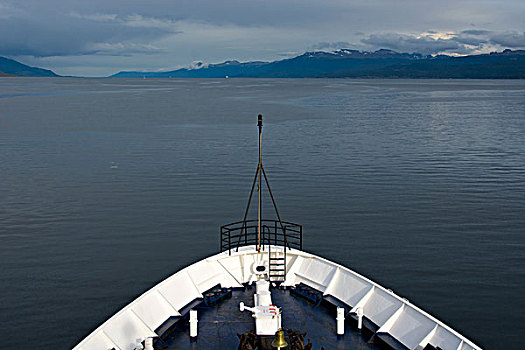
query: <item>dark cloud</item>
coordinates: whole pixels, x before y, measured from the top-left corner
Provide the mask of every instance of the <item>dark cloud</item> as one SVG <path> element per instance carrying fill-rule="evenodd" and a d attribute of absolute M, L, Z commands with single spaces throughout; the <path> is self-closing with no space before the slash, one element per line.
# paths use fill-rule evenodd
<path fill-rule="evenodd" d="M 490 42 L 497 45 L 501 45 L 502 47 L 511 48 L 525 48 L 525 33 L 509 32 L 504 32 L 502 33 L 496 33 L 491 36 Z"/>
<path fill-rule="evenodd" d="M 34 13 L 66 13 L 73 11 L 83 14 L 116 14 L 120 16 L 128 16 L 136 14 L 153 18 L 165 18 L 176 21 L 183 20 L 200 21 L 216 25 L 237 25 L 245 27 L 274 26 L 286 28 L 302 25 L 307 21 L 311 24 L 324 23 L 328 20 L 337 21 L 343 20 L 349 12 L 359 9 L 366 0 L 356 0 L 354 5 L 344 0 L 331 0 L 327 1 L 311 0 L 254 0 L 250 1 L 242 0 L 175 0 L 156 0 L 152 2 L 136 0 L 0 0 L 0 6 L 3 1 L 12 4 L 10 8 L 23 8 Z"/>
<path fill-rule="evenodd" d="M 460 34 L 467 35 L 479 36 L 480 35 L 486 35 L 491 33 L 491 31 L 485 30 L 464 30 L 460 32 Z"/>
<path fill-rule="evenodd" d="M 362 42 L 375 48 L 385 48 L 400 52 L 415 52 L 423 54 L 434 54 L 440 52 L 453 51 L 465 48 L 453 38 L 447 39 L 435 38 L 428 36 L 420 36 L 392 33 L 384 33 L 382 34 L 373 34 L 368 37 L 360 40 Z"/>
<path fill-rule="evenodd" d="M 0 38 L 0 54 L 12 56 L 30 55 L 40 57 L 58 56 L 104 54 L 127 55 L 137 53 L 155 53 L 163 50 L 150 43 L 167 35 L 177 34 L 175 22 L 137 15 L 123 16 L 104 14 L 93 14 L 85 15 L 72 12 L 61 16 L 54 21 L 31 18 L 26 16 L 12 17 L 0 20 L 0 33 L 10 33 Z"/>
<path fill-rule="evenodd" d="M 467 45 L 472 46 L 478 46 L 488 43 L 488 40 L 483 38 L 461 34 L 456 36 L 452 39 L 458 43 Z"/>
<path fill-rule="evenodd" d="M 353 47 L 355 45 L 351 45 L 349 42 L 343 41 L 339 41 L 337 42 L 320 42 L 309 47 L 308 49 L 309 51 L 322 50 L 335 50 L 345 48 Z"/>

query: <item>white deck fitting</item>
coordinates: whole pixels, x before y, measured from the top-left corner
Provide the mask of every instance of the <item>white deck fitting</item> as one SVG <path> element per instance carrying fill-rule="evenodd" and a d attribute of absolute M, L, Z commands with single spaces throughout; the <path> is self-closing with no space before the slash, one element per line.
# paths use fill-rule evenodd
<path fill-rule="evenodd" d="M 197 298 L 202 298 L 202 293 L 218 284 L 224 287 L 242 287 L 242 283 L 256 280 L 255 267 L 261 264 L 268 264 L 266 252 L 257 253 L 253 246 L 239 248 L 229 256 L 227 251 L 202 260 L 179 271 L 143 294 L 105 322 L 79 343 L 73 350 L 101 350 L 114 348 L 118 350 L 134 350 L 146 337 L 157 336 L 154 332 L 169 316 L 180 316 L 179 310 Z M 481 350 L 478 346 L 441 322 L 415 306 L 405 299 L 347 268 L 317 256 L 301 251 L 293 249 L 287 252 L 287 274 L 284 286 L 293 286 L 301 282 L 336 298 L 350 306 L 354 312 L 359 306 L 364 312 L 364 316 L 375 323 L 379 328 L 378 333 L 388 333 L 409 349 L 423 349 L 427 344 L 447 350 Z"/>

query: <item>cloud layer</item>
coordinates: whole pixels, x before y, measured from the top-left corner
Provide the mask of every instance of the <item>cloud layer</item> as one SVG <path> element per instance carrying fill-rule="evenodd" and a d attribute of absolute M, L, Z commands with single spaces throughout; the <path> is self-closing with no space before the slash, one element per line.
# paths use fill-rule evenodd
<path fill-rule="evenodd" d="M 0 22 L 0 33 L 11 33 L 0 38 L 0 54 L 13 56 L 30 55 L 39 57 L 58 56 L 70 56 L 101 54 L 114 54 L 153 53 L 162 50 L 151 43 L 168 35 L 174 35 L 178 33 L 175 23 L 165 20 L 137 15 L 120 16 L 116 14 L 103 14 L 97 13 L 85 15 L 72 12 L 60 17 L 57 21 L 46 21 L 42 19 L 29 17 L 25 14 L 3 18 Z"/>
<path fill-rule="evenodd" d="M 470 30 L 463 30 L 458 33 L 452 32 L 441 33 L 434 31 L 430 31 L 416 35 L 412 34 L 386 33 L 372 34 L 367 37 L 362 39 L 361 42 L 373 48 L 380 47 L 402 52 L 416 52 L 427 55 L 442 54 L 473 54 L 487 52 L 509 48 L 518 49 L 525 48 L 525 33 L 506 31 Z"/>
<path fill-rule="evenodd" d="M 60 74 L 107 75 L 122 69 L 168 69 L 189 64 L 194 61 L 218 62 L 230 59 L 247 60 L 273 60 L 301 53 L 307 50 L 334 50 L 340 48 L 371 50 L 385 48 L 404 52 L 463 54 L 488 52 L 505 48 L 525 49 L 525 3 L 521 0 L 502 0 L 498 3 L 488 0 L 442 0 L 438 2 L 424 2 L 417 0 L 386 1 L 382 0 L 220 0 L 156 0 L 153 4 L 135 0 L 89 0 L 0 0 L 0 55 L 19 59 L 25 63 L 53 69 Z"/>

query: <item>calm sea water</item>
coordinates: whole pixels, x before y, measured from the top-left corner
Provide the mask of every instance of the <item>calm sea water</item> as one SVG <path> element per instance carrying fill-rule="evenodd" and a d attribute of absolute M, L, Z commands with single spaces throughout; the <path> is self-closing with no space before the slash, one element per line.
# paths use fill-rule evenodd
<path fill-rule="evenodd" d="M 522 349 L 525 319 L 525 81 L 427 80 L 177 80 L 0 78 L 0 349 L 70 348 L 135 297 L 184 266 L 218 251 L 219 226 L 242 218 L 257 159 L 256 114 L 265 114 L 263 161 L 284 219 L 304 224 L 306 250 L 344 264 L 395 291 L 487 349 Z"/>

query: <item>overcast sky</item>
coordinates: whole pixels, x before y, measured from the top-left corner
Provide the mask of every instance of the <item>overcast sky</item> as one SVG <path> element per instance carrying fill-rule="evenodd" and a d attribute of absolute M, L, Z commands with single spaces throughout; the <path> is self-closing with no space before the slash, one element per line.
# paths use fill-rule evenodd
<path fill-rule="evenodd" d="M 0 0 L 0 55 L 16 59 L 26 64 L 47 68 L 64 75 L 105 76 L 121 70 L 167 70 L 190 65 L 196 61 L 215 63 L 233 59 L 242 61 L 281 59 L 314 50 L 331 50 L 347 48 L 371 51 L 382 48 L 405 52 L 464 54 L 490 52 L 506 48 L 525 49 L 525 0 L 257 0 L 152 0 L 148 1 L 116 0 Z"/>

